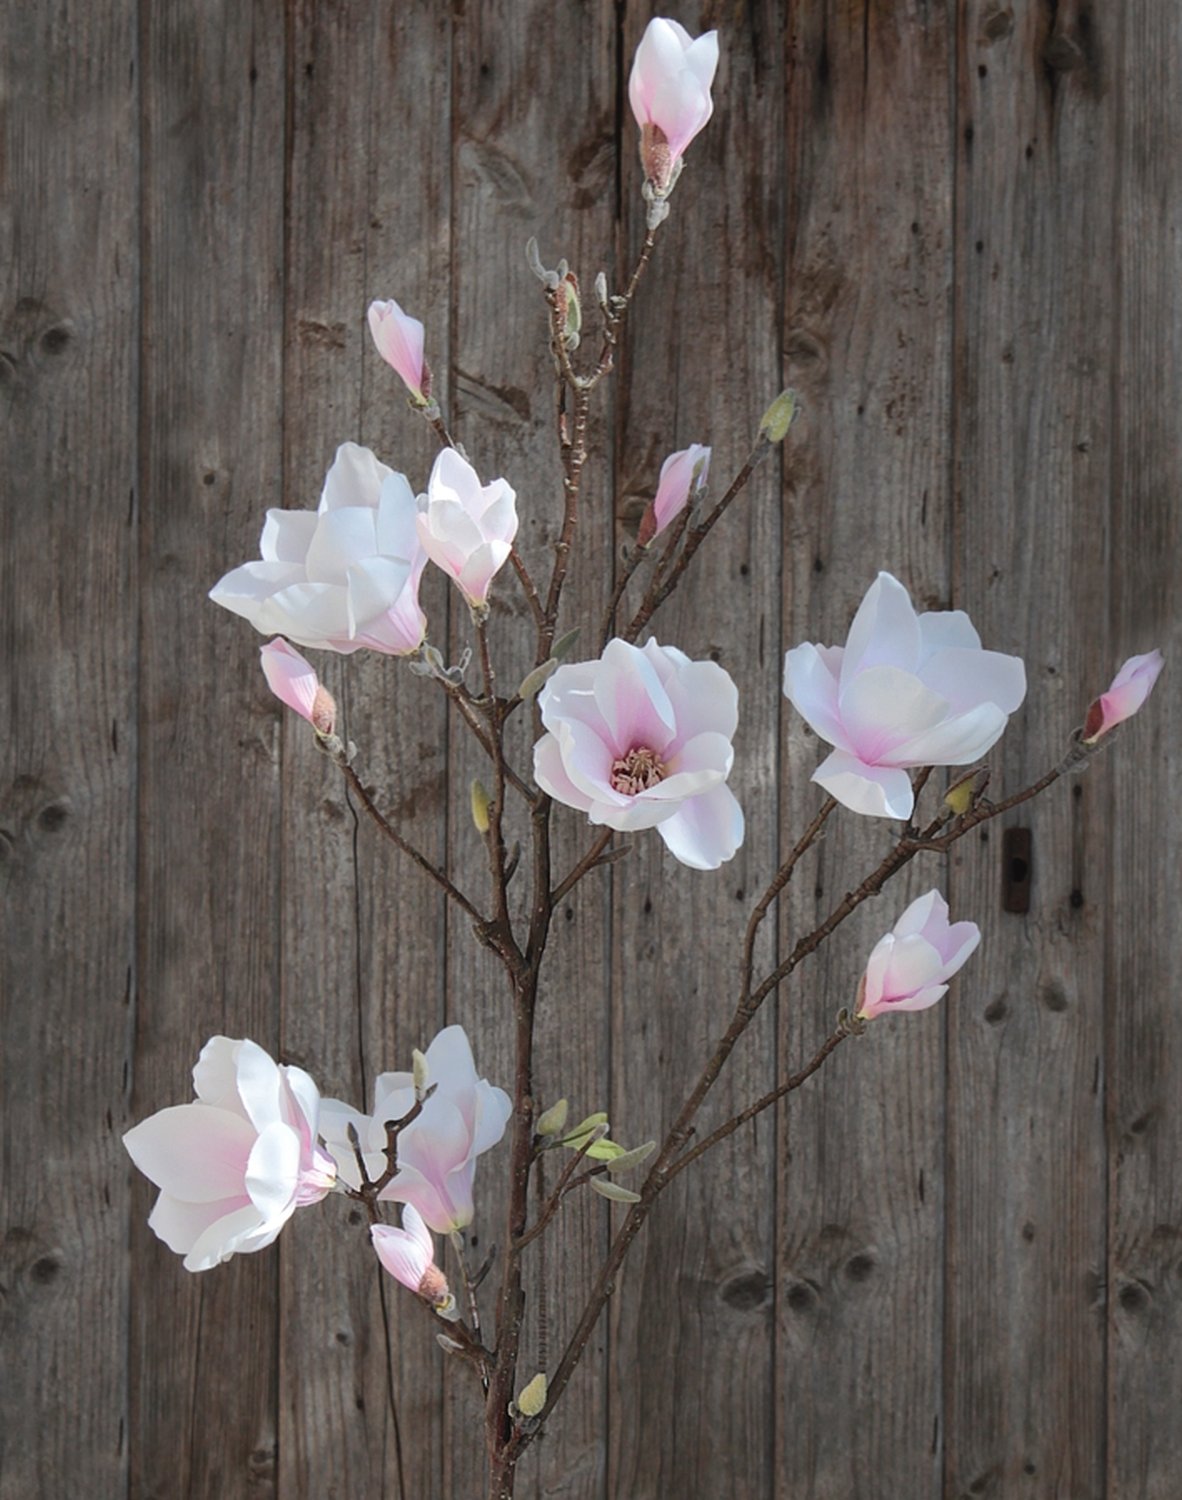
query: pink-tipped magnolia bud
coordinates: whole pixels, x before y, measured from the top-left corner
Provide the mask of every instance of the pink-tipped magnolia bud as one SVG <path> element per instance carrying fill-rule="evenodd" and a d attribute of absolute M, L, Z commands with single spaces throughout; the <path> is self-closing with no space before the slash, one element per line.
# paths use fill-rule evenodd
<path fill-rule="evenodd" d="M 1081 737 L 1085 744 L 1094 744 L 1105 734 L 1138 711 L 1147 699 L 1164 665 L 1164 659 L 1159 649 L 1128 659 L 1119 670 L 1106 693 L 1092 703 L 1089 709 Z"/>
<path fill-rule="evenodd" d="M 666 529 L 685 509 L 691 498 L 699 493 L 707 484 L 711 452 L 710 446 L 694 444 L 688 448 L 671 454 L 664 462 L 661 469 L 655 498 L 643 518 L 638 536 L 639 545 L 646 546 Z"/>
<path fill-rule="evenodd" d="M 417 405 L 426 405 L 430 397 L 431 373 L 423 357 L 424 327 L 422 323 L 404 313 L 397 301 L 373 301 L 368 310 L 368 322 L 378 352 L 402 379 Z"/>
<path fill-rule="evenodd" d="M 445 1276 L 435 1263 L 433 1240 L 422 1218 L 412 1205 L 405 1204 L 402 1211 L 402 1229 L 380 1224 L 371 1226 L 371 1237 L 380 1262 L 385 1270 L 403 1285 L 435 1307 L 440 1308 L 451 1302 L 451 1296 Z"/>
<path fill-rule="evenodd" d="M 648 25 L 636 52 L 629 81 L 629 100 L 641 132 L 641 158 L 646 178 L 659 196 L 669 192 L 675 178 L 677 166 L 686 148 L 708 121 L 713 109 L 710 91 L 719 57 L 717 34 L 714 30 L 695 39 L 676 21 L 655 17 Z"/>
<path fill-rule="evenodd" d="M 302 655 L 281 638 L 277 638 L 260 648 L 261 662 L 269 686 L 277 698 L 304 718 L 323 736 L 334 733 L 337 711 L 334 699 L 320 683 L 315 670 Z"/>
<path fill-rule="evenodd" d="M 949 923 L 947 903 L 935 889 L 911 903 L 890 932 L 880 939 L 871 953 L 857 992 L 857 1017 L 866 1021 L 891 1010 L 914 1011 L 932 1006 L 947 992 L 948 981 L 962 966 L 979 944 L 981 932 L 973 922 Z"/>

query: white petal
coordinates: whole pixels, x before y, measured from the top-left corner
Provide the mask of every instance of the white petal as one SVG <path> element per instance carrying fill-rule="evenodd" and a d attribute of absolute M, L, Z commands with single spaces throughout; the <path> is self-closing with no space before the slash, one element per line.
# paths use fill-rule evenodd
<path fill-rule="evenodd" d="M 348 610 L 351 634 L 356 636 L 374 624 L 380 625 L 387 612 L 397 603 L 410 573 L 410 563 L 398 559 L 374 556 L 356 563 L 349 569 L 347 586 Z"/>
<path fill-rule="evenodd" d="M 302 581 L 305 576 L 302 565 L 282 562 L 252 562 L 243 565 L 226 574 L 209 592 L 209 598 L 220 606 L 245 619 L 264 633 L 282 633 L 259 621 L 264 617 L 263 605 L 279 590 Z"/>
<path fill-rule="evenodd" d="M 476 1087 L 478 1078 L 470 1043 L 463 1026 L 452 1024 L 439 1031 L 426 1050 L 429 1083 L 437 1084 L 440 1094 L 445 1096 L 470 1091 Z"/>
<path fill-rule="evenodd" d="M 315 533 L 318 521 L 317 512 L 305 509 L 297 510 L 268 509 L 260 541 L 260 555 L 263 560 L 302 564 Z"/>
<path fill-rule="evenodd" d="M 952 648 L 937 651 L 924 664 L 919 674 L 928 686 L 947 700 L 956 712 L 965 712 L 985 702 L 994 703 L 1007 714 L 1012 713 L 1021 705 L 1026 693 L 1026 677 L 1024 664 L 1020 658 L 997 652 Z"/>
<path fill-rule="evenodd" d="M 564 805 L 586 812 L 591 805 L 593 798 L 577 787 L 566 774 L 558 741 L 554 735 L 548 733 L 534 745 L 534 778 L 540 788 L 549 796 Z"/>
<path fill-rule="evenodd" d="M 361 506 L 377 507 L 383 483 L 393 471 L 378 460 L 368 448 L 349 442 L 340 446 L 326 477 L 319 507 L 321 514 L 341 508 Z"/>
<path fill-rule="evenodd" d="M 842 723 L 837 695 L 840 664 L 845 652 L 840 648 L 826 648 L 806 642 L 786 653 L 783 688 L 784 694 L 814 731 L 825 741 L 840 748 L 849 749 Z"/>
<path fill-rule="evenodd" d="M 285 1212 L 294 1199 L 298 1184 L 301 1154 L 301 1145 L 298 1133 L 286 1124 L 275 1122 L 260 1132 L 251 1153 L 245 1180 L 246 1188 L 251 1200 L 265 1218 L 269 1220 Z"/>
<path fill-rule="evenodd" d="M 904 819 L 910 816 L 914 803 L 910 779 L 904 770 L 866 765 L 847 752 L 835 749 L 823 762 L 811 777 L 842 805 L 859 814 Z"/>
<path fill-rule="evenodd" d="M 240 1044 L 235 1057 L 238 1092 L 248 1116 L 258 1132 L 273 1123 L 283 1121 L 280 1095 L 282 1083 L 278 1066 L 265 1050 L 252 1041 L 246 1039 Z"/>
<path fill-rule="evenodd" d="M 1009 721 L 1005 711 L 990 702 L 966 713 L 952 718 L 897 745 L 884 759 L 890 763 L 903 766 L 968 764 L 982 757 L 1000 737 Z"/>
<path fill-rule="evenodd" d="M 674 817 L 659 825 L 658 831 L 671 853 L 682 863 L 699 870 L 713 870 L 733 857 L 744 839 L 744 817 L 739 803 L 727 786 L 721 785 L 711 791 L 682 803 Z"/>
<path fill-rule="evenodd" d="M 935 652 L 950 648 L 974 650 L 982 649 L 979 635 L 965 611 L 927 611 L 918 616 L 921 638 L 921 664 Z"/>
<path fill-rule="evenodd" d="M 900 938 L 912 935 L 928 935 L 929 926 L 933 927 L 933 933 L 947 927 L 948 915 L 947 903 L 940 892 L 933 889 L 912 902 L 895 924 L 893 932 L 896 937 Z M 929 940 L 937 947 L 934 935 L 929 935 Z"/>
<path fill-rule="evenodd" d="M 492 1148 L 502 1139 L 509 1119 L 512 1114 L 512 1102 L 505 1091 L 482 1080 L 477 1089 L 477 1107 L 471 1154 L 477 1156 Z"/>
<path fill-rule="evenodd" d="M 913 673 L 891 666 L 879 665 L 858 673 L 844 683 L 840 693 L 840 712 L 849 750 L 865 763 L 895 765 L 915 763 L 896 754 L 896 748 L 945 722 L 951 714 L 947 701 L 932 691 Z"/>
<path fill-rule="evenodd" d="M 257 1134 L 251 1123 L 240 1115 L 199 1103 L 171 1107 L 161 1110 L 124 1134 L 123 1143 L 140 1171 L 165 1192 L 185 1202 L 210 1202 L 242 1194 L 245 1168 Z"/>
<path fill-rule="evenodd" d="M 282 1227 L 282 1222 L 268 1226 L 252 1203 L 228 1214 L 214 1223 L 197 1239 L 183 1262 L 185 1269 L 195 1272 L 210 1269 L 230 1258 L 235 1253 L 262 1249 L 276 1238 Z"/>
<path fill-rule="evenodd" d="M 237 1050 L 242 1043 L 238 1040 L 216 1035 L 206 1043 L 192 1072 L 195 1095 L 202 1101 L 247 1117 L 238 1093 L 236 1063 Z"/>
<path fill-rule="evenodd" d="M 173 1252 L 184 1255 L 189 1252 L 203 1234 L 213 1225 L 230 1214 L 251 1205 L 243 1193 L 233 1198 L 199 1203 L 184 1202 L 162 1192 L 159 1196 L 148 1220 L 149 1227 Z"/>
<path fill-rule="evenodd" d="M 675 671 L 665 685 L 675 713 L 676 733 L 668 748 L 672 751 L 701 732 L 712 731 L 731 739 L 735 734 L 738 723 L 738 690 L 729 673 L 716 662 L 707 661 L 688 661 Z"/>
<path fill-rule="evenodd" d="M 843 692 L 854 673 L 876 665 L 887 664 L 913 672 L 918 662 L 921 641 L 918 621 L 907 590 L 889 573 L 881 572 L 865 596 L 851 624 L 842 664 L 840 688 Z"/>

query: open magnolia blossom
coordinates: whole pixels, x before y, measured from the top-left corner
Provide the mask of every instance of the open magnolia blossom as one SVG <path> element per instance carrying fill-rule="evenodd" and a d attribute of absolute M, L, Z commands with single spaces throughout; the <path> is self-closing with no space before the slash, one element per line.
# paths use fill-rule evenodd
<path fill-rule="evenodd" d="M 932 890 L 912 903 L 896 923 L 892 931 L 881 938 L 872 951 L 857 994 L 857 1015 L 867 1021 L 890 1010 L 917 1011 L 935 1004 L 947 991 L 949 979 L 961 968 L 980 942 L 980 931 L 973 922 L 948 923 L 948 906 L 939 892 Z"/>
<path fill-rule="evenodd" d="M 503 477 L 482 486 L 475 469 L 453 449 L 447 447 L 438 454 L 429 479 L 427 495 L 419 501 L 418 535 L 430 560 L 453 579 L 472 606 L 485 606 L 492 579 L 509 558 L 518 526 L 515 492 Z"/>
<path fill-rule="evenodd" d="M 426 622 L 418 602 L 418 587 L 426 559 L 416 531 L 417 501 L 405 476 L 388 468 L 367 448 L 347 442 L 337 450 L 317 511 L 269 509 L 260 544 L 262 560 L 245 564 L 224 576 L 209 594 L 216 603 L 245 618 L 263 634 L 281 634 L 301 645 L 349 654 L 363 647 L 394 655 L 412 652 L 422 643 Z"/>
<path fill-rule="evenodd" d="M 409 1203 L 402 1208 L 402 1228 L 379 1224 L 372 1225 L 370 1232 L 375 1251 L 383 1268 L 403 1285 L 438 1309 L 445 1310 L 454 1303 L 445 1275 L 435 1263 L 432 1236 L 418 1211 Z"/>
<path fill-rule="evenodd" d="M 707 484 L 711 452 L 710 446 L 694 444 L 667 457 L 661 468 L 656 495 L 641 524 L 637 542 L 642 546 L 646 546 L 666 529 L 685 509 L 692 495 L 697 495 Z"/>
<path fill-rule="evenodd" d="M 426 1087 L 435 1089 L 425 1100 L 420 1114 L 400 1131 L 397 1140 L 397 1175 L 382 1191 L 379 1198 L 412 1204 L 433 1231 L 444 1233 L 465 1227 L 473 1218 L 473 1182 L 477 1157 L 500 1142 L 512 1109 L 507 1093 L 478 1077 L 468 1040 L 462 1026 L 444 1027 L 426 1050 Z M 324 1099 L 321 1110 L 321 1136 L 336 1160 L 341 1180 L 357 1189 L 362 1182 L 347 1130 L 351 1124 L 357 1131 L 369 1180 L 376 1181 L 386 1169 L 387 1122 L 398 1122 L 410 1114 L 416 1102 L 414 1079 L 409 1071 L 381 1074 L 376 1081 L 374 1114 L 368 1117 L 338 1099 Z"/>
<path fill-rule="evenodd" d="M 817 734 L 836 747 L 811 778 L 854 813 L 907 819 L 915 803 L 907 767 L 972 764 L 992 747 L 1026 694 L 1025 668 L 1020 658 L 982 649 L 978 634 L 962 610 L 916 614 L 906 588 L 887 572 L 880 572 L 854 617 L 844 648 L 804 644 L 786 653 L 783 691 Z"/>
<path fill-rule="evenodd" d="M 1104 735 L 1137 712 L 1147 699 L 1164 665 L 1164 659 L 1159 649 L 1146 654 L 1135 656 L 1127 660 L 1118 671 L 1108 690 L 1090 705 L 1081 738 L 1085 744 L 1094 744 Z"/>
<path fill-rule="evenodd" d="M 282 639 L 278 638 L 260 648 L 261 663 L 268 685 L 277 698 L 309 722 L 321 735 L 333 734 L 336 718 L 336 705 L 334 699 L 320 683 L 316 672 L 303 656 Z"/>
<path fill-rule="evenodd" d="M 424 328 L 422 323 L 404 313 L 396 300 L 373 301 L 368 308 L 368 322 L 375 345 L 380 355 L 402 379 L 417 405 L 426 405 L 430 394 L 431 373 L 423 358 Z"/>
<path fill-rule="evenodd" d="M 655 18 L 649 22 L 635 54 L 629 81 L 629 100 L 641 133 L 641 158 L 646 177 L 658 194 L 666 194 L 674 182 L 676 167 L 689 144 L 709 120 L 714 109 L 710 93 L 719 57 L 717 33 L 713 30 L 695 39 L 676 20 Z"/>
<path fill-rule="evenodd" d="M 185 1256 L 184 1267 L 192 1272 L 209 1269 L 236 1253 L 255 1252 L 272 1243 L 297 1207 L 315 1203 L 332 1190 L 336 1177 L 335 1161 L 317 1146 L 319 1094 L 310 1076 L 295 1066 L 279 1066 L 255 1042 L 216 1036 L 206 1044 L 192 1073 L 197 1102 L 161 1110 L 126 1133 L 122 1139 L 136 1166 L 161 1190 L 148 1224 L 172 1250 Z"/>
<path fill-rule="evenodd" d="M 727 671 L 712 661 L 691 661 L 683 652 L 650 640 L 642 649 L 614 638 L 598 660 L 559 666 L 538 697 L 546 733 L 534 747 L 534 775 L 540 788 L 556 800 L 586 813 L 592 823 L 627 832 L 655 827 L 676 859 L 694 868 L 713 869 L 732 858 L 744 838 L 743 812 L 726 783 L 733 763 L 732 739 L 738 719 L 737 690 Z"/>

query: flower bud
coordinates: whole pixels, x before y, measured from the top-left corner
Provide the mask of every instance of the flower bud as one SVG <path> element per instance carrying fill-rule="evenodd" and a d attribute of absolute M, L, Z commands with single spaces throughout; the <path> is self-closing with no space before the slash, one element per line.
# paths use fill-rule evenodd
<path fill-rule="evenodd" d="M 474 778 L 471 784 L 470 793 L 471 814 L 477 831 L 483 836 L 488 834 L 490 826 L 490 797 L 482 783 L 478 778 Z"/>
<path fill-rule="evenodd" d="M 529 1418 L 539 1415 L 545 1405 L 547 1394 L 547 1378 L 545 1373 L 537 1373 L 519 1393 L 516 1402 L 517 1409 L 522 1416 Z"/>
<path fill-rule="evenodd" d="M 760 435 L 769 442 L 775 444 L 783 441 L 798 412 L 796 392 L 790 388 L 784 390 L 769 406 L 761 418 L 760 427 Z"/>
<path fill-rule="evenodd" d="M 429 1079 L 429 1066 L 425 1054 L 415 1047 L 412 1053 L 412 1081 L 416 1100 L 422 1099 L 427 1087 Z"/>
<path fill-rule="evenodd" d="M 944 805 L 956 816 L 961 816 L 968 812 L 978 801 L 990 776 L 986 768 L 977 768 L 960 777 L 947 788 L 944 798 Z"/>

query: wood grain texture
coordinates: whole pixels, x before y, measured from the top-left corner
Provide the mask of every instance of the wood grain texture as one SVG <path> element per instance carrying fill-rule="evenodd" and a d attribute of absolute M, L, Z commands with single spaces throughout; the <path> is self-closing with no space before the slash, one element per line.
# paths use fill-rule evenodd
<path fill-rule="evenodd" d="M 1108 71 L 1114 32 L 1106 19 L 1064 6 L 1055 18 L 1034 4 L 1014 7 L 1010 30 L 993 35 L 988 4 L 965 8 L 958 41 L 954 590 L 990 648 L 1022 654 L 1027 664 L 1028 699 L 993 756 L 995 794 L 1020 788 L 1059 760 L 1083 715 L 1107 649 L 1107 535 L 1112 433 L 1110 395 L 1113 304 L 1110 289 L 1115 102 Z M 1106 884 L 1093 876 L 1105 863 L 1103 801 L 1111 760 L 1010 815 L 983 840 L 968 840 L 952 859 L 951 890 L 958 911 L 973 911 L 985 930 L 983 945 L 950 1008 L 946 1366 L 946 1494 L 1089 1500 L 1103 1492 L 1105 1175 L 1102 1077 Z M 1009 916 L 1001 909 L 1002 836 L 1008 825 L 1032 830 L 1030 914 Z"/>
<path fill-rule="evenodd" d="M 127 1124 L 134 951 L 136 714 L 136 478 L 138 90 L 134 7 L 116 0 L 104 5 L 60 3 L 10 10 L 0 77 L 0 438 L 6 494 L 0 508 L 0 999 L 3 1014 L 0 1089 L 4 1118 L 0 1177 L 0 1494 L 7 1500 L 125 1491 L 127 1482 L 127 1229 L 130 1180 L 118 1135 Z"/>
<path fill-rule="evenodd" d="M 918 608 L 947 606 L 952 158 L 949 136 L 952 36 L 945 8 L 920 4 L 850 6 L 793 6 L 790 38 L 786 367 L 805 408 L 786 453 L 785 648 L 805 640 L 839 644 L 877 569 L 887 568 L 909 587 Z M 777 1296 L 777 1492 L 802 1500 L 939 1496 L 944 1091 L 941 1015 L 876 1022 L 781 1111 Z M 914 897 L 942 882 L 940 869 L 912 868 L 858 912 L 793 977 L 781 1000 L 781 1073 L 790 1072 L 814 1053 L 841 1006 L 851 1004 L 868 952 Z M 892 845 L 898 826 L 839 810 L 782 903 L 781 951 L 818 923 Z M 809 778 L 827 749 L 784 702 L 785 843 L 808 823 L 822 798 Z"/>
<path fill-rule="evenodd" d="M 1182 567 L 1182 469 L 1176 415 L 1182 384 L 1182 342 L 1178 306 L 1182 182 L 1176 156 L 1156 143 L 1176 140 L 1182 126 L 1177 91 L 1166 85 L 1182 46 L 1182 19 L 1173 7 L 1147 7 L 1123 12 L 1120 28 L 1104 27 L 1107 90 L 1120 107 L 1113 208 L 1115 226 L 1109 294 L 1116 301 L 1114 344 L 1108 365 L 1116 436 L 1112 456 L 1108 659 L 1093 664 L 1092 692 L 1126 656 L 1161 646 L 1169 664 L 1153 698 L 1089 774 L 1103 779 L 1097 811 L 1112 832 L 1106 865 L 1092 877 L 1109 914 L 1106 962 L 1109 1221 L 1107 1276 L 1108 1357 L 1107 1494 L 1110 1500 L 1165 1500 L 1177 1491 L 1182 1465 L 1182 1437 L 1175 1414 L 1182 1396 L 1182 1047 L 1176 998 L 1182 936 L 1177 914 L 1182 862 L 1174 793 L 1182 742 L 1182 697 L 1177 672 L 1182 659 L 1178 590 Z"/>
<path fill-rule="evenodd" d="M 678 18 L 722 33 L 714 119 L 692 146 L 612 378 L 596 398 L 581 539 L 560 629 L 584 621 L 586 657 L 619 556 L 668 451 L 711 442 L 715 495 L 742 461 L 766 400 L 792 383 L 805 409 L 651 632 L 727 667 L 741 688 L 734 784 L 748 812 L 746 848 L 715 877 L 677 867 L 652 832 L 563 903 L 543 984 L 536 1103 L 610 1108 L 614 1135 L 637 1143 L 665 1126 L 730 1013 L 742 916 L 821 795 L 808 780 L 824 750 L 778 693 L 784 647 L 840 640 L 876 568 L 890 567 L 926 607 L 965 607 L 988 645 L 1027 659 L 1029 698 L 994 755 L 996 795 L 1044 770 L 1125 656 L 1161 645 L 1171 663 L 1152 701 L 1085 773 L 1004 822 L 1033 832 L 1032 910 L 1001 911 L 1001 827 L 917 865 L 796 974 L 736 1055 L 701 1119 L 705 1130 L 809 1057 L 852 991 L 868 949 L 914 895 L 939 884 L 985 939 L 939 1012 L 876 1024 L 803 1089 L 680 1178 L 643 1232 L 553 1427 L 522 1464 L 518 1494 L 572 1500 L 1177 1500 L 1182 1459 L 1182 1057 L 1177 1004 L 1179 653 L 1182 177 L 1176 80 L 1182 24 L 1168 0 L 1105 8 L 1080 0 L 701 0 Z M 130 1122 L 187 1096 L 191 1064 L 209 1035 L 250 1036 L 355 1104 L 448 1020 L 468 1027 L 481 1073 L 505 1083 L 511 1056 L 504 977 L 419 875 L 365 822 L 307 732 L 266 693 L 252 630 L 207 603 L 208 586 L 255 551 L 266 506 L 311 506 L 339 442 L 364 441 L 422 490 L 438 445 L 368 341 L 365 304 L 392 295 L 424 322 L 437 395 L 482 476 L 515 484 L 528 565 L 547 574 L 562 500 L 544 298 L 523 262 L 526 236 L 580 273 L 591 327 L 594 273 L 627 274 L 643 222 L 626 71 L 650 9 L 628 0 L 291 1 L 287 6 L 11 0 L 0 99 L 0 714 L 1 1000 L 0 1339 L 0 1497 L 399 1499 L 482 1495 L 479 1406 L 470 1377 L 439 1353 L 431 1319 L 378 1270 L 345 1200 L 297 1215 L 276 1248 L 192 1278 L 145 1228 L 154 1190 L 130 1171 L 117 1138 Z M 485 871 L 467 793 L 483 762 L 430 683 L 367 655 L 318 657 L 380 806 L 483 901 Z M 589 1196 L 570 1199 L 544 1263 L 548 1319 L 527 1319 L 521 1378 L 558 1361 L 618 1212 Z M 797 873 L 760 966 L 833 907 L 893 836 L 889 825 L 843 813 Z M 531 663 L 521 594 L 508 571 L 496 587 L 491 631 L 504 693 Z M 428 573 L 430 637 L 455 660 L 471 637 L 466 610 Z M 472 1259 L 492 1248 L 506 1152 L 481 1160 Z M 556 876 L 589 844 L 582 817 L 555 810 Z M 533 730 L 519 713 L 510 740 L 524 770 Z"/>
<path fill-rule="evenodd" d="M 735 859 L 713 874 L 678 865 L 655 832 L 634 836 L 632 851 L 614 873 L 613 1118 L 631 1141 L 663 1137 L 734 1011 L 743 925 L 752 901 L 777 865 L 780 785 L 773 773 L 778 720 L 776 649 L 780 629 L 778 454 L 765 462 L 695 560 L 683 583 L 642 634 L 723 666 L 738 685 L 740 713 L 731 786 L 746 810 L 747 840 Z M 742 41 L 720 64 L 732 106 L 692 143 L 630 329 L 620 391 L 617 509 L 635 518 L 635 497 L 651 498 L 664 457 L 695 442 L 712 446 L 708 506 L 719 498 L 752 449 L 763 409 L 781 388 L 779 308 L 783 278 L 782 49 L 775 6 L 747 6 Z M 714 1150 L 707 1171 L 685 1173 L 660 1202 L 634 1247 L 612 1301 L 608 1495 L 650 1500 L 673 1494 L 761 1495 L 771 1493 L 773 1436 L 774 1127 L 766 1116 Z M 769 1012 L 745 1036 L 699 1118 L 703 1133 L 773 1085 L 775 1061 L 774 1017 Z M 644 232 L 635 124 L 624 116 L 621 142 L 623 223 L 634 255 Z M 629 6 L 623 57 L 630 59 L 649 15 Z M 693 34 L 727 18 L 705 7 L 681 15 Z"/>
<path fill-rule="evenodd" d="M 435 6 L 297 5 L 289 38 L 289 129 L 284 468 L 289 506 L 313 506 L 338 443 L 363 442 L 421 491 L 434 453 L 435 435 L 407 409 L 403 385 L 375 353 L 364 316 L 370 299 L 395 297 L 428 327 L 428 356 L 447 391 L 450 156 L 437 122 L 450 114 L 450 26 Z M 350 800 L 339 772 L 318 752 L 306 724 L 285 714 L 284 782 L 283 1053 L 315 1073 L 325 1093 L 369 1110 L 377 1074 L 410 1067 L 412 1048 L 426 1046 L 442 1023 L 445 977 L 441 896 Z M 360 1208 L 334 1199 L 284 1246 L 284 1298 L 302 1316 L 284 1321 L 281 1378 L 281 1486 L 287 1494 L 405 1497 L 440 1493 L 442 1364 L 431 1319 L 379 1271 Z M 358 771 L 401 831 L 434 859 L 442 859 L 446 728 L 439 694 L 396 659 L 362 651 L 345 659 L 314 653 L 340 706 L 344 732 L 358 744 Z M 425 585 L 423 603 L 434 621 L 444 608 L 443 579 Z M 416 193 L 402 191 L 406 161 L 415 162 Z"/>
<path fill-rule="evenodd" d="M 146 6 L 142 17 L 143 119 L 142 242 L 144 247 L 139 505 L 141 557 L 138 981 L 133 1115 L 137 1118 L 190 1097 L 190 1069 L 211 1034 L 251 1038 L 275 1054 L 279 1039 L 279 724 L 260 672 L 242 669 L 244 627 L 204 597 L 219 576 L 256 553 L 262 509 L 281 503 L 284 28 L 273 7 L 184 3 Z M 138 1178 L 133 1195 L 131 1358 L 131 1494 L 137 1497 L 274 1495 L 276 1488 L 276 1384 L 280 1311 L 277 1255 L 244 1256 L 215 1272 L 190 1277 L 145 1226 L 153 1190 Z"/>

